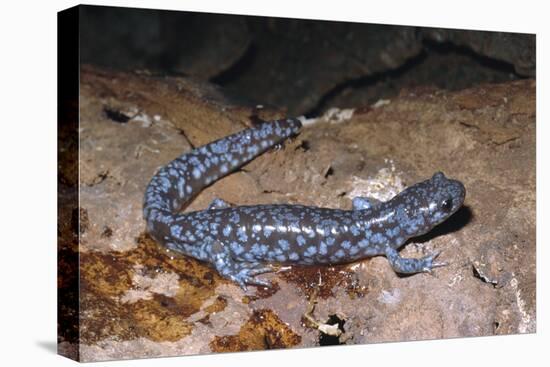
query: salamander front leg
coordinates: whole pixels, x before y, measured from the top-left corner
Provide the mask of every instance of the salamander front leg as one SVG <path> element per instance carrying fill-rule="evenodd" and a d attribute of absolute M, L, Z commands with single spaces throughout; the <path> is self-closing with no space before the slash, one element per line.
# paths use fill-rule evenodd
<path fill-rule="evenodd" d="M 219 274 L 235 282 L 246 292 L 247 290 L 247 285 L 252 285 L 270 287 L 272 286 L 270 282 L 261 278 L 256 278 L 257 275 L 274 271 L 274 268 L 270 266 L 266 266 L 258 262 L 245 262 L 235 260 L 231 255 L 229 248 L 217 240 L 212 246 L 211 251 L 212 255 L 211 260 Z"/>
<path fill-rule="evenodd" d="M 439 267 L 448 265 L 444 262 L 439 263 L 434 261 L 438 256 L 441 252 L 436 252 L 432 254 L 419 259 L 407 258 L 401 257 L 397 251 L 389 246 L 388 247 L 385 252 L 385 254 L 392 267 L 395 272 L 405 274 L 412 274 L 420 272 L 431 272 L 433 268 Z"/>

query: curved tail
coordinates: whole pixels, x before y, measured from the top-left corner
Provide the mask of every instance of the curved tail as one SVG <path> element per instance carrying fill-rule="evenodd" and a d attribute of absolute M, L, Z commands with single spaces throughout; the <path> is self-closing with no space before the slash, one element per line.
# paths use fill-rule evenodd
<path fill-rule="evenodd" d="M 166 228 L 172 222 L 175 213 L 179 211 L 185 203 L 207 186 L 224 176 L 232 172 L 289 137 L 298 133 L 302 126 L 299 119 L 289 119 L 264 122 L 255 127 L 247 129 L 197 148 L 177 158 L 162 168 L 153 176 L 146 189 L 143 209 L 144 217 L 147 222 L 149 232 L 154 235 L 158 226 Z"/>

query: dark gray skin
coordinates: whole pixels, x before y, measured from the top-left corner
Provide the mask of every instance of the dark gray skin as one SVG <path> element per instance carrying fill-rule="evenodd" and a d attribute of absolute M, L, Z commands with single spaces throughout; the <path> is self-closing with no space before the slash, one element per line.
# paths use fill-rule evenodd
<path fill-rule="evenodd" d="M 245 130 L 197 149 L 176 159 L 159 171 L 147 188 L 144 211 L 150 233 L 169 248 L 212 264 L 221 275 L 236 282 L 245 290 L 247 284 L 269 286 L 269 282 L 256 276 L 273 270 L 272 263 L 291 264 L 330 264 L 345 263 L 372 256 L 385 255 L 396 272 L 409 274 L 428 271 L 446 264 L 433 262 L 438 253 L 419 259 L 401 258 L 397 251 L 408 239 L 426 233 L 452 215 L 462 206 L 465 196 L 465 188 L 459 181 L 448 179 L 439 171 L 432 178 L 409 187 L 387 202 L 374 204 L 367 198 L 355 198 L 353 210 L 344 210 L 293 205 L 263 205 L 231 207 L 221 199 L 216 199 L 207 210 L 176 215 L 178 208 L 204 187 L 299 131 L 301 124 L 296 118 L 282 121 L 268 122 L 254 128 Z"/>

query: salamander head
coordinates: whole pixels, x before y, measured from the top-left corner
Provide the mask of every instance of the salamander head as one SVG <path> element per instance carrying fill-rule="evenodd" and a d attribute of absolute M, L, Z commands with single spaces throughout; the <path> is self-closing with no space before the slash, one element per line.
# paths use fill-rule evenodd
<path fill-rule="evenodd" d="M 446 178 L 442 172 L 437 172 L 429 179 L 407 188 L 390 201 L 394 201 L 394 207 L 397 212 L 398 220 L 403 231 L 410 237 L 418 236 L 427 232 L 437 225 L 444 221 L 457 211 L 463 204 L 466 192 L 463 184 L 459 181 Z"/>

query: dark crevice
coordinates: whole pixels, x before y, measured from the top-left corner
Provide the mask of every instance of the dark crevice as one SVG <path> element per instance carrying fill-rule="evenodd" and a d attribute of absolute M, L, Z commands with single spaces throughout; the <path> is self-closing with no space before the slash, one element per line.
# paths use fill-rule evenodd
<path fill-rule="evenodd" d="M 261 193 L 268 194 L 279 194 L 283 195 L 284 193 L 280 191 L 276 190 L 265 189 L 261 191 L 263 192 Z"/>
<path fill-rule="evenodd" d="M 480 273 L 476 267 L 476 266 L 472 264 L 472 272 L 474 277 L 480 280 L 485 283 L 490 285 L 494 288 L 496 288 L 497 284 L 496 283 L 491 281 L 481 274 Z"/>
<path fill-rule="evenodd" d="M 472 265 L 472 272 L 474 277 L 480 280 L 485 283 L 487 283 L 485 279 L 480 275 L 478 271 L 474 265 Z"/>
<path fill-rule="evenodd" d="M 396 78 L 408 72 L 425 60 L 427 53 L 422 51 L 419 55 L 406 61 L 404 64 L 395 69 L 382 72 L 375 73 L 371 75 L 352 80 L 344 81 L 343 83 L 339 84 L 334 87 L 322 97 L 317 105 L 305 113 L 306 118 L 311 118 L 319 116 L 327 106 L 327 103 L 348 88 L 357 89 L 372 86 L 379 82 L 389 78 Z"/>
<path fill-rule="evenodd" d="M 184 130 L 180 128 L 176 128 L 179 134 L 182 135 L 189 145 L 190 145 L 191 149 L 195 149 L 196 147 L 188 137 Z"/>
<path fill-rule="evenodd" d="M 457 45 L 449 41 L 440 43 L 429 39 L 424 39 L 423 42 L 425 48 L 429 53 L 433 52 L 434 54 L 441 55 L 452 53 L 463 56 L 467 56 L 476 62 L 481 66 L 487 67 L 500 72 L 510 74 L 514 74 L 515 77 L 520 78 L 526 78 L 516 73 L 513 65 L 509 63 L 493 58 L 479 54 L 469 47 L 461 45 Z"/>
<path fill-rule="evenodd" d="M 250 69 L 256 58 L 258 50 L 257 46 L 253 43 L 251 43 L 245 52 L 238 61 L 237 61 L 230 67 L 228 69 L 213 77 L 209 80 L 210 82 L 221 86 L 225 86 L 228 84 L 230 84 L 238 79 Z"/>
<path fill-rule="evenodd" d="M 340 345 L 345 344 L 341 341 L 339 336 L 335 336 L 324 334 L 326 333 L 321 333 L 319 339 L 319 345 L 321 346 Z M 338 317 L 338 316 L 334 314 L 329 316 L 329 318 L 326 324 L 331 325 L 338 325 L 338 329 L 343 333 L 345 332 L 344 328 L 345 320 Z"/>
<path fill-rule="evenodd" d="M 310 142 L 306 140 L 302 140 L 299 145 L 294 149 L 296 150 L 300 149 L 304 152 L 307 152 L 311 147 Z"/>
<path fill-rule="evenodd" d="M 316 106 L 307 111 L 304 115 L 308 118 L 316 117 L 323 113 L 330 101 L 347 89 L 358 89 L 362 88 L 373 87 L 378 83 L 397 79 L 408 73 L 414 73 L 414 69 L 418 67 L 430 57 L 434 57 L 441 56 L 453 53 L 459 56 L 465 56 L 473 60 L 480 66 L 492 69 L 504 74 L 512 75 L 516 78 L 527 78 L 518 74 L 512 64 L 479 54 L 467 46 L 456 45 L 451 42 L 447 42 L 439 43 L 435 41 L 423 39 L 423 45 L 424 47 L 418 55 L 409 59 L 400 66 L 394 69 L 376 73 L 356 79 L 345 81 L 335 86 L 320 99 Z"/>
<path fill-rule="evenodd" d="M 103 110 L 107 118 L 115 122 L 124 124 L 128 122 L 131 118 L 131 117 L 117 110 L 109 108 L 110 107 L 104 107 Z"/>
<path fill-rule="evenodd" d="M 102 237 L 100 238 L 111 238 L 113 234 L 113 229 L 108 226 L 104 226 L 103 229 L 103 230 L 100 236 Z"/>

